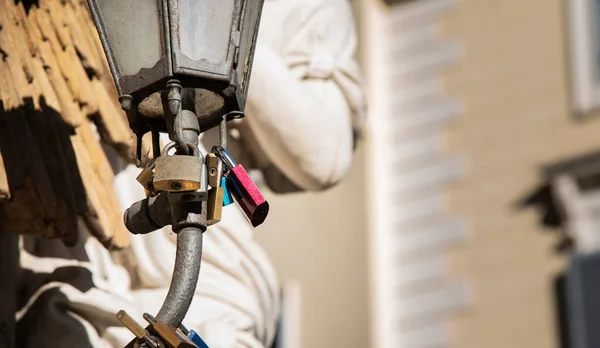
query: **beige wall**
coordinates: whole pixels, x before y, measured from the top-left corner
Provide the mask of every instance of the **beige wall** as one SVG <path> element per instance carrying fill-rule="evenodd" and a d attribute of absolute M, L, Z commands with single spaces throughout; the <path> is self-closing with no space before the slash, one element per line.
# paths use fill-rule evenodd
<path fill-rule="evenodd" d="M 274 263 L 282 284 L 292 281 L 299 285 L 300 295 L 300 342 L 293 348 L 318 347 L 333 347 L 364 348 L 369 346 L 367 251 L 367 227 L 365 183 L 365 143 L 358 147 L 350 172 L 341 184 L 326 192 L 283 195 L 267 193 L 271 208 L 270 216 L 256 234 L 258 240 L 264 247 Z"/>
<path fill-rule="evenodd" d="M 363 348 L 368 346 L 367 289 L 367 247 L 364 182 L 364 146 L 360 146 L 349 174 L 343 183 L 331 190 L 323 193 L 297 194 L 279 196 L 267 193 L 271 208 L 270 215 L 265 224 L 256 231 L 257 238 L 267 251 L 274 263 L 282 284 L 295 280 L 300 286 L 300 317 L 301 343 L 294 347 L 332 347 Z"/>
<path fill-rule="evenodd" d="M 447 92 L 466 102 L 467 110 L 447 131 L 447 151 L 465 157 L 469 168 L 463 181 L 448 189 L 448 199 L 452 214 L 467 216 L 471 235 L 468 241 L 448 252 L 455 276 L 470 279 L 474 292 L 474 302 L 470 309 L 456 316 L 454 321 L 455 347 L 516 348 L 544 348 L 557 347 L 551 288 L 552 277 L 563 267 L 564 260 L 553 252 L 553 246 L 557 239 L 553 233 L 542 230 L 538 222 L 541 216 L 533 209 L 516 211 L 515 204 L 539 184 L 539 170 L 541 165 L 600 148 L 600 121 L 593 119 L 588 122 L 577 122 L 570 111 L 568 71 L 564 2 L 560 0 L 503 0 L 499 1 L 459 1 L 453 11 L 444 17 L 445 36 L 461 43 L 464 52 L 459 63 L 447 73 Z"/>

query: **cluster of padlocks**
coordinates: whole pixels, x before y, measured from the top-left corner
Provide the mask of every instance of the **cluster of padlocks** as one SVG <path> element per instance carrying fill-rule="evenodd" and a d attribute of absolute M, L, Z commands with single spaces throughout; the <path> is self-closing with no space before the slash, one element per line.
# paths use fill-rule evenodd
<path fill-rule="evenodd" d="M 197 201 L 207 201 L 206 222 L 207 226 L 213 225 L 221 221 L 223 207 L 236 202 L 254 227 L 263 223 L 268 215 L 269 205 L 242 165 L 236 163 L 226 149 L 226 120 L 220 124 L 220 145 L 213 146 L 210 153 L 203 155 L 196 146 L 190 146 L 193 154 L 188 156 L 180 155 L 170 156 L 169 152 L 176 147 L 176 143 L 172 142 L 166 145 L 163 149 L 160 156 L 152 161 L 136 178 L 145 189 L 148 197 L 155 196 L 161 191 L 168 192 L 170 201 L 192 202 Z"/>

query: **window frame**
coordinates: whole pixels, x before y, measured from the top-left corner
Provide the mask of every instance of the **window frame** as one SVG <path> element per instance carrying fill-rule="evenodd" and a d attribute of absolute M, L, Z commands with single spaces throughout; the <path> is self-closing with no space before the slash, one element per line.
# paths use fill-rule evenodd
<path fill-rule="evenodd" d="M 600 249 L 600 230 L 596 229 L 598 219 L 595 211 L 600 210 L 600 187 L 594 186 L 586 187 L 582 186 L 581 179 L 587 177 L 600 175 L 600 151 L 586 154 L 547 166 L 544 170 L 544 175 L 551 189 L 552 197 L 560 215 L 562 228 L 567 236 L 574 241 L 573 252 L 580 253 L 596 252 Z"/>
<path fill-rule="evenodd" d="M 593 36 L 600 33 L 594 26 L 599 24 L 594 22 L 593 14 L 597 11 L 593 11 L 594 0 L 568 0 L 568 38 L 570 49 L 572 85 L 572 105 L 577 116 L 585 116 L 595 110 L 600 108 L 600 66 L 596 67 L 595 53 L 598 48 L 594 43 Z M 597 41 L 600 45 L 600 35 Z"/>

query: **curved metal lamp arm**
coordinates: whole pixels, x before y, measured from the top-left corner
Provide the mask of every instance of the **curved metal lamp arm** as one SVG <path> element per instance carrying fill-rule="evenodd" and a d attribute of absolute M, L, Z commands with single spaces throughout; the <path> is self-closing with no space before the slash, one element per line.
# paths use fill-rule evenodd
<path fill-rule="evenodd" d="M 189 309 L 194 296 L 198 281 L 201 263 L 203 238 L 203 232 L 207 229 L 208 202 L 209 198 L 207 172 L 207 164 L 200 153 L 201 164 L 199 186 L 196 190 L 183 191 L 163 189 L 156 190 L 155 181 L 159 168 L 163 169 L 162 173 L 168 178 L 162 181 L 169 181 L 173 176 L 166 168 L 174 172 L 187 170 L 197 168 L 172 163 L 178 163 L 156 156 L 156 163 L 148 165 L 138 177 L 138 181 L 146 188 L 149 197 L 133 204 L 124 214 L 125 225 L 133 234 L 146 234 L 169 224 L 177 235 L 177 245 L 174 269 L 169 289 L 164 301 L 156 317 L 145 314 L 144 319 L 151 325 L 144 329 L 123 312 L 117 317 L 137 336 L 132 343 L 147 343 L 154 347 L 196 347 L 192 337 L 194 333 L 183 328 L 182 323 Z M 198 136 L 202 132 L 195 112 L 181 109 L 182 100 L 181 86 L 175 81 L 170 81 L 166 90 L 168 98 L 163 98 L 163 107 L 167 120 L 167 126 L 172 143 L 161 152 L 162 157 L 172 144 L 178 147 L 174 156 L 184 155 L 184 149 L 198 149 Z M 233 112 L 223 116 L 221 121 L 224 125 L 230 119 L 244 117 L 241 112 Z M 158 137 L 154 137 L 153 148 L 159 148 Z M 190 176 L 195 177 L 195 171 Z"/>
<path fill-rule="evenodd" d="M 157 320 L 176 327 L 180 325 L 188 311 L 195 293 L 199 275 L 201 261 L 203 234 L 199 228 L 193 227 L 184 227 L 178 234 L 175 264 L 170 286 L 165 300 L 156 317 Z"/>

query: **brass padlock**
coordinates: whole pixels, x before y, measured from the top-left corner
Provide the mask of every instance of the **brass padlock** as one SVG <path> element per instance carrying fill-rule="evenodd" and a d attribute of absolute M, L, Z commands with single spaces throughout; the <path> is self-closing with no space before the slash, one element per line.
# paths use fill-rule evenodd
<path fill-rule="evenodd" d="M 155 163 L 155 159 L 153 159 L 140 173 L 135 179 L 144 187 L 147 198 L 153 193 L 154 189 L 153 185 L 154 173 Z"/>
<path fill-rule="evenodd" d="M 154 172 L 153 187 L 156 191 L 176 192 L 193 191 L 200 189 L 201 185 L 201 180 L 203 168 L 203 157 L 197 147 L 194 147 L 193 156 L 179 155 L 169 156 L 168 151 L 172 149 L 176 144 L 174 141 L 165 146 L 160 157 L 156 159 Z"/>
<path fill-rule="evenodd" d="M 224 188 L 216 186 L 212 188 L 208 191 L 207 212 L 207 225 L 210 226 L 215 224 L 221 221 L 222 216 L 224 193 Z"/>
<path fill-rule="evenodd" d="M 222 162 L 214 153 L 209 153 L 205 156 L 206 160 L 206 164 L 208 172 L 208 185 L 212 187 L 219 187 L 223 171 Z"/>
<path fill-rule="evenodd" d="M 159 348 L 160 346 L 155 337 L 152 336 L 148 330 L 144 328 L 140 325 L 130 316 L 124 310 L 120 310 L 117 314 L 117 319 L 131 332 L 136 336 L 132 342 L 125 347 L 133 346 L 133 347 L 140 346 L 142 341 L 147 346 L 151 348 Z"/>
<path fill-rule="evenodd" d="M 143 317 L 150 325 L 152 329 L 156 334 L 159 337 L 164 341 L 166 347 L 171 348 L 198 348 L 189 337 L 186 336 L 190 333 L 185 329 L 181 323 L 179 327 L 175 327 L 171 326 L 159 321 L 155 318 L 148 314 L 144 313 Z"/>
<path fill-rule="evenodd" d="M 211 187 L 208 192 L 207 211 L 207 225 L 210 226 L 215 224 L 221 221 L 223 202 L 225 191 L 220 185 L 223 171 L 222 162 L 213 152 L 206 155 L 206 164 L 208 175 L 208 183 Z"/>

